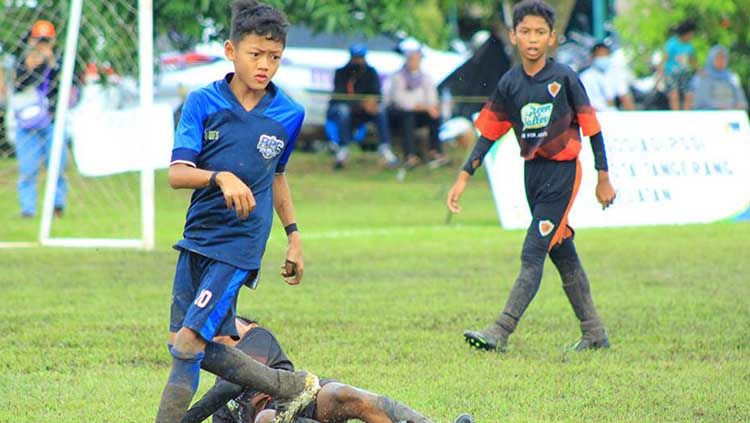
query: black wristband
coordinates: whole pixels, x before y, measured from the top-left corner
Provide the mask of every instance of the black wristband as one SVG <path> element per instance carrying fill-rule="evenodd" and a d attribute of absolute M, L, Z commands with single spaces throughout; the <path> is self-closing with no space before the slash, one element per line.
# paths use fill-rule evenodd
<path fill-rule="evenodd" d="M 298 227 L 296 223 L 292 223 L 284 227 L 287 236 L 289 236 L 291 233 L 299 231 Z"/>
<path fill-rule="evenodd" d="M 215 187 L 217 184 L 216 179 L 219 172 L 217 171 L 213 171 L 215 172 L 212 172 L 210 177 L 209 180 L 209 186 L 211 187 Z"/>

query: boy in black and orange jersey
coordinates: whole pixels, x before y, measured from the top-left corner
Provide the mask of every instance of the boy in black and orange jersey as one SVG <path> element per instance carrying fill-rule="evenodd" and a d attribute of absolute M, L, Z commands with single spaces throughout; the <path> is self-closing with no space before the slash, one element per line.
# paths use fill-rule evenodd
<path fill-rule="evenodd" d="M 525 189 L 533 220 L 527 232 L 522 251 L 522 268 L 503 310 L 493 323 L 483 330 L 465 332 L 464 336 L 471 346 L 481 349 L 505 351 L 509 336 L 540 287 L 545 258 L 549 255 L 560 274 L 565 292 L 581 324 L 582 338 L 571 347 L 575 351 L 609 347 L 608 336 L 591 298 L 589 282 L 579 260 L 573 241 L 573 230 L 568 224 L 568 215 L 580 184 L 581 168 L 578 157 L 581 147 L 581 132 L 590 138 L 598 172 L 597 199 L 605 209 L 615 200 L 615 191 L 609 181 L 606 155 L 599 123 L 577 74 L 571 69 L 547 57 L 547 49 L 555 43 L 554 10 L 541 0 L 527 0 L 515 6 L 510 40 L 518 47 L 522 62 L 503 75 L 492 96 L 479 115 L 476 124 L 481 136 L 448 195 L 447 206 L 454 214 L 460 211 L 459 200 L 470 177 L 481 164 L 492 143 L 513 128 L 521 148 L 521 154 L 525 160 Z"/>

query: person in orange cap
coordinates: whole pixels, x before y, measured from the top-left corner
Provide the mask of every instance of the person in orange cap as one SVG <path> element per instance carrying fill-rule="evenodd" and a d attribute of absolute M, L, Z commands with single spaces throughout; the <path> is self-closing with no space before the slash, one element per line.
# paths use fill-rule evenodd
<path fill-rule="evenodd" d="M 27 53 L 19 60 L 16 68 L 15 89 L 13 110 L 16 121 L 16 152 L 19 164 L 19 178 L 17 188 L 22 217 L 31 218 L 36 214 L 36 190 L 39 168 L 43 161 L 47 161 L 51 150 L 53 129 L 52 124 L 58 87 L 60 66 L 54 51 L 56 39 L 56 28 L 50 21 L 38 20 L 32 25 L 29 35 Z M 60 216 L 65 206 L 66 182 L 62 174 L 65 165 L 61 165 L 58 178 L 54 205 L 56 215 Z M 65 163 L 65 151 L 60 162 Z"/>

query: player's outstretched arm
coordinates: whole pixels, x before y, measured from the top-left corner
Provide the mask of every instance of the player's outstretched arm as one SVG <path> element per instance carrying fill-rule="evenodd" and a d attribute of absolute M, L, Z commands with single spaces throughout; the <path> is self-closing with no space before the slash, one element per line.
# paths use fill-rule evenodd
<path fill-rule="evenodd" d="M 285 174 L 281 173 L 275 175 L 273 186 L 274 205 L 276 212 L 285 228 L 288 238 L 288 245 L 285 263 L 282 267 L 281 275 L 289 285 L 296 285 L 301 283 L 304 271 L 304 262 L 300 234 L 297 228 L 294 208 L 291 193 Z"/>
<path fill-rule="evenodd" d="M 481 166 L 483 160 L 494 142 L 485 137 L 481 135 L 470 155 L 459 174 L 454 184 L 451 188 L 446 199 L 446 204 L 449 210 L 454 213 L 459 213 L 461 210 L 459 203 L 460 198 L 470 178 L 478 167 Z"/>
<path fill-rule="evenodd" d="M 215 185 L 220 188 L 224 196 L 227 208 L 235 208 L 238 218 L 245 220 L 256 207 L 256 201 L 251 191 L 244 182 L 243 182 L 231 172 L 223 171 L 218 172 L 199 169 L 184 163 L 177 163 L 170 166 L 169 171 L 168 178 L 170 186 L 175 189 L 185 188 L 192 189 L 197 189 Z"/>

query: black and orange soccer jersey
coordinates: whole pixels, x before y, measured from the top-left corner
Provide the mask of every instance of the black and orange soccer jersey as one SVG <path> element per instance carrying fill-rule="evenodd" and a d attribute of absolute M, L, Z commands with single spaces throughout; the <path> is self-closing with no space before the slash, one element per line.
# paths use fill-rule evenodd
<path fill-rule="evenodd" d="M 534 76 L 528 76 L 521 65 L 513 67 L 503 75 L 490 99 L 481 111 L 475 124 L 481 135 L 490 140 L 496 140 L 513 128 L 521 149 L 521 154 L 527 161 L 539 157 L 557 161 L 567 161 L 577 158 L 581 148 L 581 131 L 584 136 L 590 136 L 600 132 L 600 126 L 583 86 L 575 72 L 567 66 L 548 59 L 543 69 Z"/>

